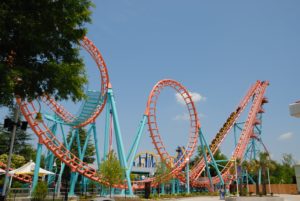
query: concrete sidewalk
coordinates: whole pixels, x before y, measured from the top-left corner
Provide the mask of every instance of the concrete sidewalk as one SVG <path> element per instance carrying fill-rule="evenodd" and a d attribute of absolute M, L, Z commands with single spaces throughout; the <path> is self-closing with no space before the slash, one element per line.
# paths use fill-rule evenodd
<path fill-rule="evenodd" d="M 198 197 L 192 197 L 171 199 L 167 199 L 167 200 L 186 201 L 220 201 L 220 200 L 219 196 L 200 196 Z M 276 196 L 283 197 L 285 201 L 300 201 L 300 195 L 296 195 L 280 194 L 281 195 L 275 194 L 277 195 L 273 195 Z"/>

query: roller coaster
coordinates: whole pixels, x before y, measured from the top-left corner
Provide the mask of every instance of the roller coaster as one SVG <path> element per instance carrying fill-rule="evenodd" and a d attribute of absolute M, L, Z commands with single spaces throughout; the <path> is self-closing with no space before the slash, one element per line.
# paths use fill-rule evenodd
<path fill-rule="evenodd" d="M 99 91 L 87 90 L 87 98 L 82 104 L 76 116 L 69 112 L 53 98 L 46 94 L 33 101 L 28 101 L 17 98 L 17 102 L 23 115 L 38 139 L 38 143 L 36 163 L 33 179 L 28 176 L 14 176 L 18 179 L 32 183 L 33 189 L 37 184 L 41 155 L 43 145 L 48 150 L 47 159 L 47 169 L 52 171 L 54 159 L 60 160 L 62 165 L 56 187 L 59 191 L 62 173 L 66 164 L 71 170 L 71 185 L 69 194 L 74 195 L 75 184 L 79 175 L 104 185 L 109 185 L 96 168 L 83 161 L 89 139 L 93 136 L 96 149 L 96 158 L 98 169 L 101 161 L 98 138 L 96 132 L 96 120 L 100 114 L 105 113 L 105 124 L 103 154 L 103 160 L 112 148 L 113 134 L 115 137 L 118 157 L 122 166 L 125 170 L 126 181 L 113 187 L 120 189 L 126 189 L 129 195 L 133 195 L 134 191 L 145 187 L 145 183 L 150 182 L 153 188 L 159 185 L 157 178 L 153 177 L 131 182 L 130 175 L 144 129 L 147 125 L 154 146 L 161 161 L 164 161 L 170 171 L 162 177 L 165 182 L 176 177 L 181 183 L 188 183 L 195 188 L 206 188 L 212 192 L 214 185 L 230 183 L 236 179 L 231 170 L 234 166 L 234 161 L 244 159 L 248 156 L 256 157 L 254 141 L 261 142 L 261 130 L 258 129 L 261 124 L 261 116 L 264 112 L 263 105 L 268 102 L 264 95 L 269 81 L 256 81 L 250 88 L 235 109 L 230 115 L 222 127 L 209 144 L 206 140 L 202 130 L 197 110 L 190 93 L 182 84 L 174 80 L 168 79 L 161 80 L 154 86 L 149 95 L 145 111 L 127 156 L 124 149 L 115 100 L 106 65 L 100 52 L 90 39 L 85 36 L 80 45 L 89 53 L 95 62 L 100 74 L 99 80 L 101 85 Z M 171 88 L 183 98 L 189 115 L 190 127 L 188 141 L 183 152 L 176 160 L 166 149 L 165 144 L 162 139 L 157 120 L 157 104 L 159 95 L 166 88 Z M 224 167 L 220 167 L 214 158 L 215 154 L 232 129 L 237 127 L 238 124 L 241 132 L 239 138 L 235 140 L 235 147 L 231 157 Z M 89 127 L 83 147 L 78 144 L 78 156 L 71 152 L 70 148 L 74 140 L 80 142 L 78 128 Z M 188 170 L 189 162 L 198 146 L 202 149 L 202 157 Z M 45 115 L 44 119 L 36 119 L 36 115 L 40 115 L 41 109 L 41 103 L 55 113 L 52 115 Z M 246 120 L 243 124 L 238 123 L 239 118 L 248 106 L 250 107 Z M 72 135 L 68 142 L 63 127 L 69 128 Z M 210 176 L 209 165 L 217 171 L 217 176 Z M 60 126 L 61 135 L 56 134 Z M 53 123 L 51 127 L 46 121 Z"/>

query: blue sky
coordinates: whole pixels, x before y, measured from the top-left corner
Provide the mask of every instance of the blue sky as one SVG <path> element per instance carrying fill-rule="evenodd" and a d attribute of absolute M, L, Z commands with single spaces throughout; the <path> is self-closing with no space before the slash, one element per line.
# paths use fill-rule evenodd
<path fill-rule="evenodd" d="M 229 115 L 235 108 L 250 86 L 257 80 L 270 80 L 270 85 L 266 92 L 269 102 L 265 107 L 266 112 L 263 118 L 263 140 L 271 153 L 274 159 L 280 160 L 283 153 L 292 153 L 295 159 L 300 161 L 299 143 L 300 139 L 300 119 L 289 117 L 288 104 L 300 99 L 300 95 L 298 91 L 300 70 L 300 24 L 299 1 L 204 1 L 192 0 L 188 1 L 170 0 L 159 1 L 129 0 L 110 1 L 106 0 L 94 0 L 96 6 L 93 10 L 92 23 L 88 25 L 88 36 L 100 50 L 107 64 L 111 81 L 115 95 L 123 138 L 126 149 L 130 146 L 145 109 L 148 95 L 156 82 L 166 78 L 174 79 L 180 82 L 192 92 L 198 95 L 199 100 L 196 104 L 204 134 L 209 142 L 221 127 Z M 174 91 L 170 89 L 166 89 L 159 98 L 158 109 L 159 121 L 162 137 L 169 151 L 173 153 L 177 145 L 183 145 L 187 144 L 188 124 L 184 117 L 186 110 L 184 106 L 177 101 Z M 95 89 L 99 88 L 96 68 L 92 60 L 83 52 L 90 82 L 89 87 Z M 149 133 L 145 131 L 142 138 L 142 142 L 139 150 L 153 150 Z M 232 153 L 233 137 L 233 132 L 222 145 L 222 151 L 227 154 Z M 97 131 L 102 137 L 104 130 L 103 113 L 97 121 Z M 68 103 L 70 109 L 75 114 L 78 107 Z M 244 114 L 239 121 L 245 121 Z"/>
<path fill-rule="evenodd" d="M 257 80 L 270 80 L 270 85 L 267 90 L 266 95 L 270 102 L 265 107 L 266 112 L 263 121 L 263 140 L 275 159 L 280 160 L 282 153 L 292 153 L 296 159 L 300 160 L 298 145 L 300 140 L 300 119 L 289 117 L 288 104 L 300 99 L 297 88 L 300 84 L 299 76 L 300 72 L 300 28 L 299 24 L 300 14 L 299 10 L 300 6 L 299 1 L 253 1 L 249 2 L 233 1 L 145 1 L 135 0 L 105 1 L 94 1 L 96 6 L 93 10 L 93 22 L 89 26 L 88 37 L 93 40 L 102 53 L 107 64 L 113 89 L 116 96 L 120 122 L 125 145 L 129 147 L 140 119 L 145 109 L 147 98 L 154 84 L 161 79 L 168 78 L 175 79 L 187 87 L 190 91 L 198 93 L 207 99 L 197 102 L 197 108 L 204 133 L 209 142 L 216 133 L 247 91 L 250 85 Z M 186 112 L 185 108 L 177 102 L 173 91 L 167 89 L 159 99 L 159 124 L 163 138 L 170 152 L 174 150 L 174 146 L 187 143 L 187 136 L 188 122 L 178 117 Z M 230 154 L 234 135 L 230 134 L 222 147 L 225 153 Z M 153 150 L 147 130 L 143 137 L 141 147 Z M 104 125 L 99 124 L 98 128 L 100 132 Z"/>

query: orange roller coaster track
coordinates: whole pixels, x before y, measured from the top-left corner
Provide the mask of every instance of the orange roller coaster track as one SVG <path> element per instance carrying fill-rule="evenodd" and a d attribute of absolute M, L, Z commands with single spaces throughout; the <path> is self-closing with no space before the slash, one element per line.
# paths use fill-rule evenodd
<path fill-rule="evenodd" d="M 193 101 L 191 96 L 186 88 L 177 81 L 173 80 L 165 79 L 167 80 L 162 80 L 157 83 L 153 88 L 149 96 L 147 104 L 146 112 L 145 112 L 148 117 L 148 126 L 153 143 L 156 149 L 162 160 L 162 161 L 166 161 L 167 164 L 171 165 L 172 158 L 167 151 L 161 138 L 157 122 L 156 112 L 156 108 L 158 97 L 161 92 L 165 87 L 169 87 L 173 88 L 176 92 L 180 94 L 186 105 L 189 113 L 191 131 L 190 132 L 188 145 L 182 158 L 186 159 L 191 157 L 194 151 L 197 144 L 198 137 L 198 133 L 200 125 L 196 109 Z M 187 163 L 184 159 L 182 163 L 180 158 L 177 163 L 173 165 L 178 168 L 179 162 L 182 167 Z"/>
<path fill-rule="evenodd" d="M 67 123 L 72 124 L 75 128 L 82 127 L 83 127 L 95 121 L 95 120 L 99 115 L 102 111 L 104 109 L 107 98 L 107 92 L 110 84 L 109 81 L 109 77 L 108 72 L 105 61 L 104 60 L 100 52 L 94 44 L 86 37 L 85 36 L 81 43 L 81 46 L 91 55 L 97 66 L 100 73 L 101 89 L 100 88 L 102 99 L 102 100 L 95 109 L 95 110 L 92 115 L 88 118 L 83 120 L 84 121 L 75 121 L 79 118 L 77 117 L 67 111 L 63 106 L 59 104 L 52 98 L 48 96 L 44 96 L 42 99 L 49 107 L 52 111 L 56 113 L 61 119 Z"/>
<path fill-rule="evenodd" d="M 266 88 L 269 84 L 268 80 L 263 82 L 258 81 L 249 91 L 246 96 L 238 107 L 236 111 L 239 114 L 233 113 L 229 119 L 229 120 L 220 131 L 213 140 L 210 147 L 215 154 L 217 147 L 219 147 L 221 143 L 240 114 L 240 113 L 249 101 L 251 97 L 254 97 L 252 106 L 251 106 L 245 125 L 233 154 L 230 161 L 226 165 L 222 172 L 222 178 L 225 180 L 231 179 L 229 171 L 234 164 L 233 160 L 238 159 L 242 159 L 244 155 L 247 145 L 253 133 L 254 126 L 257 122 L 256 115 L 261 112 L 262 108 L 261 108 L 265 101 L 264 95 Z M 203 171 L 204 171 L 205 165 L 203 159 L 191 172 L 191 177 L 193 186 L 208 186 L 209 182 L 208 180 L 200 180 L 202 181 L 197 180 Z M 221 182 L 218 177 L 213 177 L 213 183 Z M 223 130 L 224 134 L 221 134 Z M 235 120 L 232 120 L 233 117 Z"/>
<path fill-rule="evenodd" d="M 32 182 L 32 177 L 28 175 L 20 175 L 14 174 L 13 177 L 14 178 L 18 180 L 23 182 L 30 183 Z M 7 167 L 7 165 L 0 161 L 0 167 L 4 169 L 8 168 Z M 10 168 L 9 171 L 12 171 L 13 169 L 14 168 Z"/>
<path fill-rule="evenodd" d="M 145 114 L 151 138 L 156 150 L 161 158 L 168 166 L 172 170 L 163 178 L 167 180 L 172 177 L 176 177 L 185 183 L 186 179 L 182 171 L 188 161 L 192 156 L 196 148 L 200 130 L 200 124 L 196 108 L 191 96 L 186 88 L 176 80 L 166 79 L 158 82 L 153 88 L 148 99 Z M 162 90 L 167 87 L 174 89 L 183 99 L 189 112 L 190 128 L 188 143 L 185 151 L 181 157 L 176 163 L 172 164 L 172 158 L 166 149 L 161 137 L 158 126 L 156 109 L 158 98 Z M 43 144 L 59 159 L 71 168 L 72 172 L 76 172 L 90 179 L 108 186 L 108 184 L 99 173 L 72 153 L 60 142 L 43 121 L 36 121 L 35 116 L 39 111 L 35 106 L 33 102 L 27 102 L 18 98 L 16 99 L 25 118 L 28 122 L 31 128 L 38 137 L 39 143 Z M 261 107 L 264 102 L 264 96 L 265 90 L 269 83 L 265 82 L 257 81 L 250 89 L 247 93 L 234 112 L 230 116 L 215 137 L 209 146 L 212 153 L 216 152 L 234 124 L 240 116 L 253 96 L 253 102 L 240 138 L 232 156 L 232 159 L 242 158 L 253 131 L 253 126 L 257 123 L 256 119 L 256 115 L 263 110 Z M 80 119 L 69 112 L 52 98 L 48 96 L 41 97 L 45 104 L 53 111 L 67 124 L 75 128 L 82 127 L 94 122 L 103 110 L 106 104 L 108 91 L 111 89 L 107 68 L 102 56 L 94 44 L 86 37 L 81 42 L 82 47 L 87 50 L 94 60 L 100 73 L 101 93 L 101 98 L 91 115 L 84 119 Z M 190 181 L 193 186 L 208 186 L 210 182 L 206 179 L 198 180 L 205 167 L 205 163 L 203 158 L 190 170 Z M 143 188 L 142 183 L 152 181 L 152 186 L 157 185 L 155 178 L 151 178 L 141 181 L 133 182 L 133 189 Z M 229 176 L 229 171 L 233 164 L 230 160 L 221 173 L 225 181 L 233 178 Z M 113 186 L 116 188 L 127 188 L 126 184 L 120 184 Z M 221 179 L 215 176 L 212 183 L 218 183 Z M 211 159 L 210 155 L 206 156 L 209 162 Z"/>

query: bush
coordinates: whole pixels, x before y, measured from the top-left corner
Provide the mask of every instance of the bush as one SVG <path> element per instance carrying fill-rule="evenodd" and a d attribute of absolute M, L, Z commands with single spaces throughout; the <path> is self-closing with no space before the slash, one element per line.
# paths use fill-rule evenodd
<path fill-rule="evenodd" d="M 248 195 L 248 191 L 246 187 L 243 187 L 241 191 L 241 196 L 247 196 Z"/>
<path fill-rule="evenodd" d="M 34 201 L 41 201 L 45 200 L 46 197 L 48 193 L 48 189 L 47 184 L 46 182 L 39 182 L 36 186 L 32 194 L 32 196 L 31 200 Z"/>

